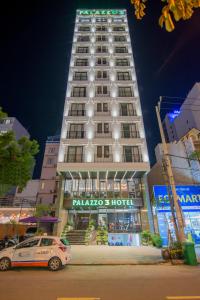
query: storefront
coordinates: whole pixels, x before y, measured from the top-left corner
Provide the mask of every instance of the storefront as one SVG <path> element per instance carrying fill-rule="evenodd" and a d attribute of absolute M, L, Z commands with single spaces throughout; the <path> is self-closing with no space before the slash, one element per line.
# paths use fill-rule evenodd
<path fill-rule="evenodd" d="M 176 186 L 177 196 L 178 194 L 179 203 L 182 209 L 185 228 L 186 237 L 191 237 L 196 244 L 200 244 L 200 186 L 193 185 L 187 186 Z M 169 200 L 170 190 L 165 186 L 154 186 L 154 194 L 156 202 L 156 208 L 158 224 L 159 231 L 163 241 L 164 246 L 168 244 L 169 235 L 170 233 L 173 239 L 175 237 L 174 226 L 173 228 L 172 218 Z"/>
<path fill-rule="evenodd" d="M 88 228 L 89 222 L 92 219 L 96 229 L 100 225 L 104 227 L 108 230 L 108 244 L 112 246 L 113 245 L 124 246 L 140 246 L 140 241 L 139 234 L 142 230 L 141 219 L 141 214 L 140 209 L 134 207 L 132 199 L 90 199 L 86 200 L 74 199 L 72 202 L 72 206 L 69 210 L 69 217 L 70 221 L 74 223 L 74 228 L 78 230 L 84 230 Z"/>

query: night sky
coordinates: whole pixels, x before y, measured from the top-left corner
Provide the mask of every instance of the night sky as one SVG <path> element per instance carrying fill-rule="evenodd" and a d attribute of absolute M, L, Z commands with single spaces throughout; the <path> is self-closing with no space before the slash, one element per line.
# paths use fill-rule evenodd
<path fill-rule="evenodd" d="M 196 11 L 190 21 L 178 23 L 174 32 L 168 33 L 157 25 L 161 7 L 158 1 L 149 0 L 147 15 L 143 21 L 136 21 L 133 13 L 133 9 L 128 0 L 114 1 L 106 0 L 92 1 L 47 0 L 41 1 L 33 0 L 21 1 L 6 1 L 3 7 L 1 3 L 0 18 L 1 43 L 0 52 L 0 106 L 11 116 L 15 116 L 28 130 L 33 138 L 37 139 L 40 144 L 40 153 L 37 158 L 37 162 L 34 177 L 40 176 L 41 165 L 46 137 L 50 135 L 59 134 L 61 129 L 62 117 L 73 34 L 76 8 L 128 8 L 130 32 L 132 43 L 145 126 L 151 164 L 155 162 L 154 153 L 154 148 L 160 140 L 154 108 L 160 95 L 185 97 L 195 82 L 200 81 L 200 9 Z"/>

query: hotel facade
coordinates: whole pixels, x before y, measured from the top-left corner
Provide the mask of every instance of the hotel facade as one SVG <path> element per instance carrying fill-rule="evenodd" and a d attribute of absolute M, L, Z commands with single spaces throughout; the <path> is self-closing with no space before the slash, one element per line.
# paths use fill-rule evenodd
<path fill-rule="evenodd" d="M 62 178 L 60 197 L 60 210 L 64 206 L 67 212 L 67 218 L 73 226 L 73 230 L 85 230 L 92 218 L 94 227 L 103 226 L 107 229 L 111 239 L 115 239 L 114 235 L 124 234 L 124 240 L 131 239 L 131 244 L 138 244 L 138 233 L 142 230 L 148 228 L 148 195 L 146 190 L 144 177 L 149 170 L 149 162 L 136 75 L 126 12 L 125 10 L 77 10 L 73 40 L 62 127 L 57 169 Z"/>

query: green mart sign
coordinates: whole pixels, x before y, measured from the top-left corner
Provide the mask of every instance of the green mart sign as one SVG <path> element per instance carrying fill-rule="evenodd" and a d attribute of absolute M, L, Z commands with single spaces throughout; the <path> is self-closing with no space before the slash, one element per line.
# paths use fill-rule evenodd
<path fill-rule="evenodd" d="M 79 15 L 125 15 L 125 11 L 123 10 L 79 10 Z"/>
<path fill-rule="evenodd" d="M 120 207 L 129 206 L 133 206 L 134 204 L 132 199 L 84 199 L 86 200 L 80 199 L 73 199 L 72 202 L 72 206 L 75 207 Z"/>

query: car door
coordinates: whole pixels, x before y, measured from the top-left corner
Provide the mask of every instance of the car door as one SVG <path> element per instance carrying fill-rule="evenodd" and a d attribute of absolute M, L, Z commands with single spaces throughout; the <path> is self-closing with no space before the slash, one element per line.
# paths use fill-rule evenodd
<path fill-rule="evenodd" d="M 56 242 L 53 238 L 47 237 L 42 237 L 39 246 L 37 248 L 35 256 L 35 259 L 39 262 L 43 263 L 43 266 L 47 266 L 50 258 L 53 256 L 55 251 L 54 250 Z"/>
<path fill-rule="evenodd" d="M 35 256 L 36 250 L 38 246 L 40 239 L 41 238 L 36 238 L 26 241 L 23 242 L 16 246 L 13 253 L 12 262 L 12 266 L 34 266 L 35 264 Z"/>

